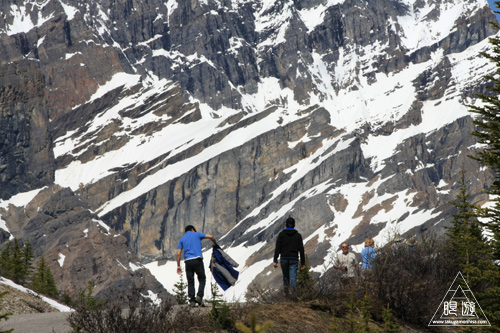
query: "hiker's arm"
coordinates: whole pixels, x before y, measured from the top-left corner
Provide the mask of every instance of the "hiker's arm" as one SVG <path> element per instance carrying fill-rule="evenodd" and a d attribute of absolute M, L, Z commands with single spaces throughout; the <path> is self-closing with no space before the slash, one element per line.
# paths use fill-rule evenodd
<path fill-rule="evenodd" d="M 281 232 L 278 236 L 277 240 L 274 254 L 273 259 L 273 265 L 276 269 L 278 266 L 278 258 L 281 252 L 282 241 L 281 234 Z"/>
<path fill-rule="evenodd" d="M 301 270 L 305 269 L 306 261 L 305 252 L 302 238 L 300 235 L 299 250 L 300 256 Z"/>
<path fill-rule="evenodd" d="M 176 257 L 177 263 L 177 273 L 181 275 L 182 269 L 180 265 L 180 261 L 181 253 L 182 250 L 181 249 L 177 249 L 177 253 Z"/>
<path fill-rule="evenodd" d="M 215 246 L 216 242 L 215 237 L 210 234 L 205 234 L 205 238 L 210 239 L 213 243 Z"/>

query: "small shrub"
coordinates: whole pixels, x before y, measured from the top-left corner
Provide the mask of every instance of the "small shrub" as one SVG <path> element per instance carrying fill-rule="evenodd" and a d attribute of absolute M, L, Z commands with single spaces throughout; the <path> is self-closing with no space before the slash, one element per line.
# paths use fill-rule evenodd
<path fill-rule="evenodd" d="M 174 284 L 174 292 L 176 300 L 179 305 L 184 305 L 188 303 L 188 297 L 186 292 L 187 284 L 184 280 L 183 277 L 183 273 L 181 270 L 180 279 L 178 282 Z"/>
<path fill-rule="evenodd" d="M 43 255 L 42 256 L 38 264 L 37 269 L 33 275 L 31 283 L 31 288 L 35 291 L 54 299 L 58 299 L 59 294 L 57 288 L 52 272 Z"/>
<path fill-rule="evenodd" d="M 115 302 L 107 302 L 94 298 L 89 295 L 89 286 L 80 295 L 75 311 L 68 316 L 68 323 L 74 332 L 98 332 L 117 333 L 126 332 L 133 333 L 156 332 L 170 332 L 171 324 L 167 317 L 171 307 L 168 303 L 161 306 L 156 306 L 148 302 L 141 294 L 141 290 L 135 290 L 129 293 L 123 300 L 119 300 Z M 124 303 L 128 305 L 124 309 L 123 305 Z"/>
<path fill-rule="evenodd" d="M 446 242 L 444 237 L 431 236 L 423 239 L 410 251 L 405 244 L 393 247 L 388 246 L 378 251 L 375 261 L 375 266 L 371 275 L 370 280 L 364 281 L 367 289 L 371 292 L 371 296 L 384 304 L 389 304 L 395 316 L 409 323 L 427 326 L 429 320 L 439 305 L 456 273 L 451 266 L 449 255 L 445 250 Z"/>
<path fill-rule="evenodd" d="M 395 332 L 399 332 L 399 326 L 394 323 L 393 320 L 392 316 L 392 312 L 389 306 L 389 304 L 387 304 L 387 306 L 383 308 L 383 313 L 384 327 L 383 332 L 391 333 Z"/>
<path fill-rule="evenodd" d="M 210 323 L 216 328 L 221 329 L 228 329 L 233 327 L 234 321 L 231 316 L 231 308 L 221 298 L 221 294 L 218 293 L 218 287 L 216 283 L 212 283 L 211 286 L 212 299 L 206 302 L 211 303 L 212 308 L 208 315 Z"/>
<path fill-rule="evenodd" d="M 245 333 L 264 333 L 273 325 L 273 321 L 266 321 L 263 325 L 257 324 L 257 321 L 255 312 L 251 312 L 249 318 L 249 324 L 250 326 L 248 327 L 244 324 L 242 322 L 238 322 L 236 323 L 236 327 L 240 332 Z"/>

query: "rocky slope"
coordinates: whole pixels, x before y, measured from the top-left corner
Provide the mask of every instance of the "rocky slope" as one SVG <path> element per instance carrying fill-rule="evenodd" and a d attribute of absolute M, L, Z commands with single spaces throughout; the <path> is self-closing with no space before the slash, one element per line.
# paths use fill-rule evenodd
<path fill-rule="evenodd" d="M 154 273 L 164 283 L 172 280 L 171 262 L 186 223 L 215 235 L 244 266 L 240 295 L 251 280 L 279 284 L 276 272 L 266 274 L 275 238 L 288 214 L 294 216 L 306 241 L 311 264 L 318 273 L 344 239 L 358 246 L 368 235 L 381 244 L 395 231 L 409 236 L 438 229 L 450 222 L 459 169 L 467 169 L 475 202 L 486 202 L 482 190 L 491 181 L 489 172 L 467 157 L 479 148 L 470 133 L 474 128 L 465 104 L 479 103 L 474 94 L 487 91 L 482 76 L 495 70 L 478 52 L 489 49 L 487 38 L 495 33 L 488 21 L 496 19 L 485 0 L 371 0 L 272 0 L 112 1 L 1 1 L 0 32 L 0 73 L 1 147 L 0 180 L 1 216 L 10 234 L 36 243 L 38 253 L 50 253 L 53 268 L 63 288 L 75 289 L 87 278 L 97 279 L 103 293 L 113 285 L 139 284 L 141 278 L 154 287 L 157 283 L 146 270 L 134 270 L 130 264 L 166 262 L 165 271 Z M 14 195 L 46 187 L 28 204 L 9 206 Z M 64 266 L 56 265 L 60 254 L 66 257 Z"/>

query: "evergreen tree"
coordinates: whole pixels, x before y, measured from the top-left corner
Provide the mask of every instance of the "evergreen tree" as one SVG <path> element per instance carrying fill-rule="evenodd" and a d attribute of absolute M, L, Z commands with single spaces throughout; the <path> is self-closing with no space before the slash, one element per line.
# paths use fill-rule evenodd
<path fill-rule="evenodd" d="M 0 255 L 0 275 L 4 276 L 6 278 L 11 279 L 11 251 L 12 243 L 8 242 L 5 247 L 2 251 Z"/>
<path fill-rule="evenodd" d="M 212 308 L 208 315 L 210 321 L 216 328 L 221 329 L 228 329 L 233 326 L 234 321 L 231 317 L 231 309 L 222 298 L 222 294 L 218 293 L 218 285 L 215 283 L 211 283 L 211 290 L 212 296 L 211 300 L 206 301 L 211 304 Z"/>
<path fill-rule="evenodd" d="M 371 332 L 375 330 L 370 327 L 370 325 L 373 321 L 371 314 L 371 310 L 370 299 L 367 293 L 366 292 L 362 301 L 360 301 L 360 309 L 362 316 L 363 326 L 360 331 L 363 332 Z"/>
<path fill-rule="evenodd" d="M 477 114 L 474 120 L 477 129 L 471 134 L 478 138 L 478 142 L 484 145 L 484 148 L 479 152 L 473 158 L 484 164 L 488 167 L 494 178 L 493 183 L 486 191 L 489 195 L 489 199 L 491 203 L 488 208 L 482 209 L 482 216 L 488 220 L 486 226 L 492 238 L 487 242 L 492 249 L 493 261 L 494 265 L 488 270 L 483 273 L 489 284 L 487 290 L 479 295 L 478 300 L 486 314 L 493 328 L 495 327 L 500 330 L 500 282 L 500 164 L 500 102 L 499 98 L 500 94 L 500 39 L 497 35 L 489 39 L 492 46 L 492 50 L 488 52 L 482 52 L 481 55 L 493 62 L 496 66 L 496 70 L 494 74 L 485 77 L 492 85 L 488 87 L 489 93 L 477 95 L 483 101 L 482 105 L 469 105 L 470 112 Z M 499 24 L 491 23 L 495 28 L 500 29 Z M 500 2 L 495 2 L 496 7 L 499 8 Z"/>
<path fill-rule="evenodd" d="M 77 298 L 76 302 L 72 302 L 75 307 L 80 309 L 93 311 L 94 310 L 99 310 L 103 308 L 106 304 L 106 300 L 102 299 L 92 296 L 92 293 L 95 286 L 94 281 L 90 280 L 84 290 L 80 291 Z"/>
<path fill-rule="evenodd" d="M 486 241 L 483 235 L 483 231 L 477 217 L 479 208 L 469 202 L 471 197 L 468 188 L 469 182 L 466 178 L 466 172 L 463 168 L 460 172 L 460 178 L 458 182 L 459 188 L 459 192 L 453 204 L 457 210 L 453 217 L 452 226 L 446 227 L 449 240 L 448 250 L 451 254 L 455 264 L 465 277 L 469 285 L 474 290 L 478 290 L 479 285 L 484 281 L 483 271 L 491 268 L 492 263 L 491 258 L 491 250 Z"/>
<path fill-rule="evenodd" d="M 36 271 L 32 278 L 32 283 L 31 288 L 35 291 L 50 297 L 57 299 L 58 297 L 58 292 L 56 284 L 51 271 L 43 255 L 40 260 Z"/>
<path fill-rule="evenodd" d="M 23 260 L 21 251 L 21 247 L 17 238 L 15 238 L 13 243 L 11 255 L 11 278 L 15 283 L 20 284 L 24 281 L 25 278 Z"/>
<path fill-rule="evenodd" d="M 387 307 L 384 307 L 383 312 L 384 327 L 383 332 L 392 333 L 399 332 L 399 326 L 394 323 L 392 317 L 392 312 L 388 304 L 387 303 Z"/>
<path fill-rule="evenodd" d="M 180 305 L 184 305 L 188 303 L 188 297 L 186 291 L 187 285 L 184 281 L 182 272 L 181 271 L 180 277 L 180 281 L 174 284 L 174 291 L 173 289 L 178 304 Z"/>
<path fill-rule="evenodd" d="M 0 254 L 0 274 L 18 284 L 24 285 L 31 273 L 32 267 L 32 261 L 34 256 L 32 247 L 28 240 L 23 247 L 15 237 L 13 241 L 9 241 Z"/>
<path fill-rule="evenodd" d="M 33 248 L 29 241 L 30 240 L 26 241 L 22 249 L 23 267 L 24 272 L 25 276 L 25 280 L 29 277 L 31 276 L 33 269 L 33 260 L 35 256 L 34 253 Z M 23 281 L 24 284 L 27 281 Z"/>
<path fill-rule="evenodd" d="M 305 292 L 310 293 L 314 286 L 315 282 L 310 271 L 311 268 L 309 264 L 308 256 L 306 254 L 305 259 L 305 268 L 302 270 L 299 269 L 297 276 L 297 285 L 298 291 L 303 293 Z"/>

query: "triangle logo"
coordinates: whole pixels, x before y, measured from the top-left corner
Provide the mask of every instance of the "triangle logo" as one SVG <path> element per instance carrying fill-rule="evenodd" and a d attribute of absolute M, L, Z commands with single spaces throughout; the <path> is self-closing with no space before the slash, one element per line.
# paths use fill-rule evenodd
<path fill-rule="evenodd" d="M 469 287 L 462 274 L 459 272 L 447 292 L 431 320 L 428 326 L 492 326 L 483 311 Z"/>

